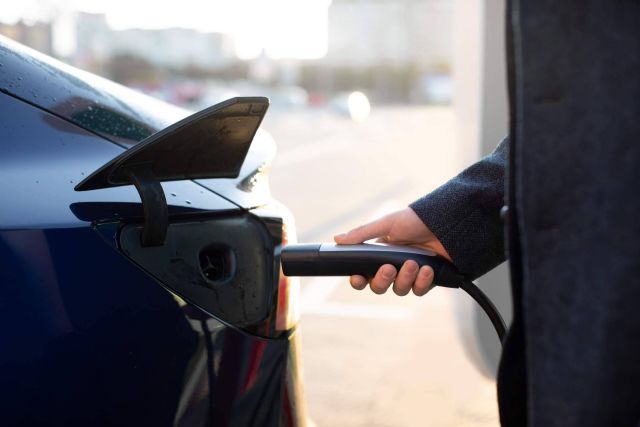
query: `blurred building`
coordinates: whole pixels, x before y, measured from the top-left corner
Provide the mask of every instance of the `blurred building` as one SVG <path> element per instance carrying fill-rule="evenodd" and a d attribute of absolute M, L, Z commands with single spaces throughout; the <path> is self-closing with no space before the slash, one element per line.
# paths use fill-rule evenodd
<path fill-rule="evenodd" d="M 110 59 L 119 56 L 128 56 L 140 59 L 156 66 L 174 69 L 192 67 L 213 70 L 225 67 L 236 59 L 233 41 L 228 35 L 217 33 L 204 33 L 196 30 L 183 28 L 114 30 L 109 27 L 105 15 L 99 14 L 79 13 L 77 18 L 76 37 L 76 63 L 90 67 L 92 63 L 104 63 Z"/>
<path fill-rule="evenodd" d="M 26 45 L 46 54 L 52 55 L 53 47 L 52 26 L 50 22 L 36 22 L 32 24 L 28 24 L 23 21 L 19 21 L 14 24 L 0 23 L 0 34 Z"/>
<path fill-rule="evenodd" d="M 451 39 L 452 29 L 453 5 L 451 0 L 334 0 L 329 9 L 328 49 L 327 62 L 332 65 L 341 67 L 412 66 L 424 69 L 442 70 L 444 68 L 448 71 L 452 53 Z"/>

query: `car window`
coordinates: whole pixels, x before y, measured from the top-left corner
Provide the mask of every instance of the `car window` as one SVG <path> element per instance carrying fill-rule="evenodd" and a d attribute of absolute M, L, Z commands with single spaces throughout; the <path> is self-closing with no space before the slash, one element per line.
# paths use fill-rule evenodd
<path fill-rule="evenodd" d="M 126 147 L 132 145 L 187 116 L 190 112 L 95 75 L 70 66 L 13 41 L 0 36 L 0 61 L 2 68 L 0 75 L 0 90 L 51 112 L 76 124 L 103 136 Z"/>

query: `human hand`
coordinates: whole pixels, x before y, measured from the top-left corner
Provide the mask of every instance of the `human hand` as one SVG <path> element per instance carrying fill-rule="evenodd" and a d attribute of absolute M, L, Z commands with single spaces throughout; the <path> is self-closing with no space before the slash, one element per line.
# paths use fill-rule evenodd
<path fill-rule="evenodd" d="M 358 244 L 377 237 L 377 242 L 418 247 L 430 250 L 450 261 L 451 258 L 439 240 L 410 208 L 405 208 L 367 224 L 358 227 L 346 233 L 337 235 L 333 238 L 337 244 Z M 356 275 L 350 277 L 350 283 L 354 289 L 363 290 L 369 282 L 371 290 L 377 294 L 384 294 L 393 282 L 393 291 L 400 296 L 407 295 L 411 289 L 416 296 L 423 296 L 430 290 L 434 276 L 433 268 L 427 266 L 419 267 L 415 261 L 409 260 L 403 264 L 398 273 L 393 265 L 388 264 L 382 265 L 373 278 L 366 278 L 362 276 Z"/>

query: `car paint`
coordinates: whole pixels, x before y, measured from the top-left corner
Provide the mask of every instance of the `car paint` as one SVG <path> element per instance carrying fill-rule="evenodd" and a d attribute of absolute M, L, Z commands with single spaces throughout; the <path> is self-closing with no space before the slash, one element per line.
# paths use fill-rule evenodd
<path fill-rule="evenodd" d="M 301 400 L 295 393 L 295 380 L 287 387 L 286 376 L 297 376 L 297 358 L 289 358 L 290 348 L 295 345 L 295 335 L 279 339 L 261 339 L 224 325 L 198 309 L 176 298 L 112 247 L 100 234 L 88 227 L 39 230 L 0 230 L 0 282 L 3 288 L 0 303 L 0 411 L 3 425 L 256 425 L 301 425 L 300 415 L 287 399 Z"/>
<path fill-rule="evenodd" d="M 6 38 L 0 36 L 0 91 L 38 107 L 55 116 L 60 117 L 125 149 L 131 147 L 152 134 L 188 116 L 190 111 L 169 104 L 90 73 L 77 69 Z M 225 179 L 203 179 L 196 182 L 246 210 L 263 205 L 270 201 L 270 194 L 266 180 L 270 163 L 276 153 L 276 144 L 268 133 L 260 129 L 256 136 L 238 177 Z M 253 186 L 249 192 L 246 182 L 253 179 Z"/>
<path fill-rule="evenodd" d="M 0 95 L 2 150 L 0 158 L 0 179 L 2 183 L 5 202 L 0 210 L 0 227 L 5 228 L 77 227 L 88 226 L 93 222 L 127 217 L 131 218 L 142 217 L 142 212 L 139 195 L 132 185 L 85 192 L 74 191 L 74 186 L 87 175 L 122 152 L 123 148 L 108 142 L 96 135 L 22 101 L 6 95 Z M 238 209 L 237 205 L 215 195 L 191 181 L 162 183 L 172 213 L 206 210 L 214 211 Z"/>
<path fill-rule="evenodd" d="M 123 254 L 118 245 L 118 235 L 121 225 L 142 220 L 142 211 L 138 194 L 129 186 L 85 192 L 72 191 L 77 181 L 136 142 L 182 116 L 180 111 L 98 78 L 60 64 L 4 39 L 0 39 L 0 208 L 0 411 L 3 425 L 256 425 L 304 425 L 305 418 L 299 371 L 296 328 L 275 331 L 277 305 L 263 324 L 242 330 L 228 326 L 170 292 Z M 278 270 L 285 209 L 268 198 L 268 189 L 252 198 L 252 190 L 238 188 L 241 181 L 268 161 L 259 155 L 273 152 L 272 141 L 261 137 L 237 181 L 211 185 L 227 189 L 222 196 L 193 181 L 163 182 L 172 221 L 188 221 L 218 213 L 245 212 L 241 207 L 263 206 L 254 213 L 267 224 L 274 240 L 272 263 Z M 96 106 L 108 111 L 118 130 L 92 123 L 108 118 L 91 116 Z M 234 194 L 241 194 L 240 201 L 234 201 Z"/>

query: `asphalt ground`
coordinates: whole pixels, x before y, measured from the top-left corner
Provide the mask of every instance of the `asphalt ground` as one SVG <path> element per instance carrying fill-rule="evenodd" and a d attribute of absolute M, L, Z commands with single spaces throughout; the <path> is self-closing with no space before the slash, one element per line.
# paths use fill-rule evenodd
<path fill-rule="evenodd" d="M 436 288 L 425 297 L 398 297 L 390 291 L 384 295 L 352 290 L 346 278 L 304 278 L 301 285 L 301 321 L 303 365 L 308 414 L 317 426 L 498 426 L 495 383 L 481 374 L 470 361 L 462 345 L 459 324 L 467 320 L 464 314 L 471 303 L 468 297 L 458 290 Z M 402 207 L 441 184 L 464 166 L 461 159 L 468 158 L 456 144 L 453 112 L 447 107 L 396 106 L 372 109 L 370 118 L 361 124 L 327 111 L 276 112 L 267 116 L 263 125 L 278 142 L 278 153 L 271 172 L 272 194 L 295 214 L 299 242 L 332 241 L 333 235 Z"/>

